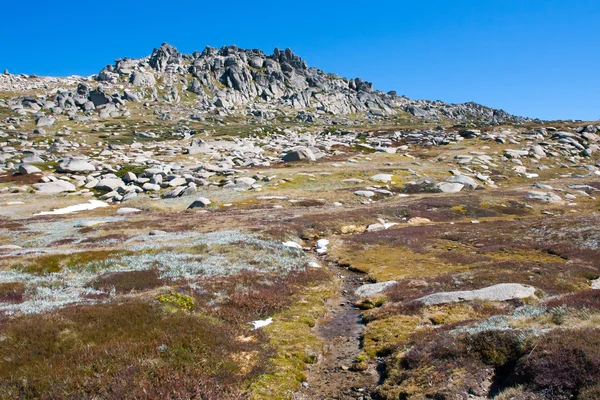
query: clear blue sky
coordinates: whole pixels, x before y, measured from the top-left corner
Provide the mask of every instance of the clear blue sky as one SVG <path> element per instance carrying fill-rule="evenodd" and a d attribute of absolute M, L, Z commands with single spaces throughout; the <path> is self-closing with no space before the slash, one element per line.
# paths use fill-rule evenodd
<path fill-rule="evenodd" d="M 260 48 L 270 54 L 274 47 L 291 48 L 311 65 L 349 78 L 358 76 L 374 83 L 375 89 L 393 90 L 413 98 L 457 102 L 474 101 L 516 114 L 547 119 L 600 119 L 600 0 L 553 0 L 343 1 L 211 1 L 89 1 L 8 1 L 2 4 L 2 23 L 0 27 L 0 68 L 15 73 L 35 73 L 41 75 L 91 75 L 116 58 L 145 56 L 163 42 L 171 43 L 184 52 L 200 51 L 207 45 L 218 47 L 230 44 L 245 48 Z"/>

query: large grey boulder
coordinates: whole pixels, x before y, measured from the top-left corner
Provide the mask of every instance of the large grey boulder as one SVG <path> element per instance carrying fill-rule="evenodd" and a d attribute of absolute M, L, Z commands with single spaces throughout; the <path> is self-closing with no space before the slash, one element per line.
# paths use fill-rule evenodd
<path fill-rule="evenodd" d="M 36 193 L 41 194 L 52 194 L 64 192 L 72 192 L 76 191 L 76 187 L 72 183 L 61 180 L 57 180 L 57 181 L 45 183 L 39 183 L 32 185 L 36 189 Z"/>
<path fill-rule="evenodd" d="M 434 305 L 476 300 L 487 301 L 504 301 L 516 299 L 521 299 L 535 296 L 536 289 L 532 286 L 512 283 L 503 283 L 476 290 L 468 291 L 442 292 L 429 295 L 415 300 L 425 305 Z"/>
<path fill-rule="evenodd" d="M 121 179 L 117 178 L 103 178 L 105 179 L 101 179 L 95 187 L 95 189 L 103 191 L 111 192 L 117 190 L 117 189 L 125 187 L 125 184 Z"/>
<path fill-rule="evenodd" d="M 442 182 L 437 184 L 437 188 L 442 192 L 447 193 L 456 193 L 461 191 L 464 187 L 464 185 L 460 183 Z"/>
<path fill-rule="evenodd" d="M 40 173 L 42 172 L 39 168 L 32 165 L 24 164 L 20 164 L 18 168 L 18 172 L 23 175 L 33 174 L 36 173 Z"/>
<path fill-rule="evenodd" d="M 130 171 L 123 175 L 122 180 L 127 183 L 133 182 L 137 180 L 137 176 L 132 172 Z"/>
<path fill-rule="evenodd" d="M 59 172 L 68 173 L 91 172 L 96 170 L 95 166 L 87 161 L 82 159 L 74 158 L 70 158 L 65 160 L 58 166 L 57 171 Z"/>
<path fill-rule="evenodd" d="M 256 181 L 256 180 L 250 177 L 242 177 L 235 179 L 235 181 L 234 182 L 236 186 L 243 187 L 249 187 L 253 185 Z"/>
<path fill-rule="evenodd" d="M 143 184 L 142 189 L 145 191 L 159 191 L 161 188 L 159 184 L 153 184 L 149 182 L 147 182 Z"/>
<path fill-rule="evenodd" d="M 36 126 L 39 127 L 48 127 L 52 126 L 55 122 L 57 120 L 53 117 L 43 116 L 36 120 Z"/>
<path fill-rule="evenodd" d="M 186 179 L 182 177 L 176 177 L 168 182 L 168 185 L 171 187 L 176 187 L 184 185 L 187 183 Z"/>
<path fill-rule="evenodd" d="M 447 178 L 445 181 L 451 183 L 457 183 L 469 188 L 474 189 L 476 189 L 479 185 L 474 179 L 468 176 L 464 175 L 455 175 L 457 176 L 452 176 Z"/>
<path fill-rule="evenodd" d="M 305 147 L 299 147 L 290 151 L 283 156 L 282 160 L 286 162 L 291 162 L 303 160 L 307 159 L 315 162 L 316 158 L 313 152 L 309 148 Z"/>

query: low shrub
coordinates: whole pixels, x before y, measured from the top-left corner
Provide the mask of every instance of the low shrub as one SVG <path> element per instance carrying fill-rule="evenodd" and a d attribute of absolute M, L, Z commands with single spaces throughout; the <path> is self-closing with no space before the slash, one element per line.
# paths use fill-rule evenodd
<path fill-rule="evenodd" d="M 21 282 L 8 282 L 6 283 L 0 283 L 0 302 L 14 303 L 18 303 L 24 301 L 25 289 L 25 284 Z"/>
<path fill-rule="evenodd" d="M 223 323 L 192 313 L 166 313 L 154 304 L 133 301 L 120 304 L 68 307 L 49 314 L 29 315 L 3 321 L 0 351 L 0 398 L 89 399 L 93 398 L 112 399 L 238 399 L 243 397 L 248 383 L 268 370 L 272 353 L 262 332 L 253 333 L 253 341 L 242 341 L 238 338 L 247 333 L 248 328 Z"/>
<path fill-rule="evenodd" d="M 100 276 L 90 283 L 89 287 L 107 292 L 113 289 L 119 294 L 150 289 L 161 286 L 165 283 L 159 277 L 158 271 L 153 270 L 125 271 L 108 273 Z"/>
<path fill-rule="evenodd" d="M 600 310 L 600 291 L 592 289 L 590 290 L 586 290 L 551 299 L 546 304 L 547 308 L 551 310 L 558 307 L 566 307 L 570 309 Z"/>
<path fill-rule="evenodd" d="M 210 314 L 234 323 L 244 323 L 269 316 L 291 304 L 294 294 L 308 286 L 313 286 L 329 278 L 328 274 L 325 270 L 310 268 L 305 270 L 294 270 L 286 275 L 280 274 L 261 273 L 245 271 L 239 274 L 226 277 L 220 277 L 207 280 L 202 283 L 202 291 L 196 291 L 194 295 L 198 306 L 202 306 Z"/>
<path fill-rule="evenodd" d="M 182 309 L 190 311 L 194 308 L 195 302 L 193 298 L 189 296 L 184 295 L 177 293 L 170 293 L 157 296 L 157 300 L 162 303 L 172 304 Z"/>
<path fill-rule="evenodd" d="M 600 329 L 589 329 L 577 330 L 556 330 L 540 338 L 535 348 L 518 361 L 515 372 L 517 377 L 525 384 L 534 390 L 543 394 L 546 398 L 556 400 L 577 398 L 579 393 L 586 394 L 590 399 L 593 393 L 598 393 L 598 386 L 600 382 Z"/>

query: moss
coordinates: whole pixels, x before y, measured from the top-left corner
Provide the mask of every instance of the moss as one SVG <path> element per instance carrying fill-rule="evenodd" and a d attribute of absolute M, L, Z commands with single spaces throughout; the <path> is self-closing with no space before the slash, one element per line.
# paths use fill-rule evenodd
<path fill-rule="evenodd" d="M 301 383 L 305 378 L 305 371 L 307 364 L 315 362 L 318 354 L 322 351 L 323 342 L 311 328 L 315 325 L 317 319 L 326 313 L 325 301 L 340 292 L 339 281 L 330 281 L 317 286 L 309 287 L 295 299 L 294 303 L 287 309 L 274 315 L 272 324 L 263 329 L 270 339 L 271 344 L 276 351 L 276 355 L 272 359 L 273 371 L 258 378 L 250 387 L 250 398 L 254 400 L 263 399 L 291 399 L 293 393 L 299 389 Z"/>
<path fill-rule="evenodd" d="M 109 267 L 112 265 L 112 259 L 124 255 L 132 254 L 128 251 L 116 250 L 106 250 L 93 250 L 68 254 L 53 254 L 40 256 L 34 259 L 26 259 L 19 263 L 13 264 L 12 269 L 18 270 L 31 274 L 42 275 L 60 272 L 66 269 L 78 271 L 83 270 L 87 270 L 91 272 L 96 272 Z"/>
<path fill-rule="evenodd" d="M 415 316 L 395 315 L 380 320 L 376 320 L 368 324 L 363 340 L 363 348 L 365 352 L 369 357 L 382 356 L 390 354 L 393 350 L 402 345 L 418 328 L 420 322 L 420 318 Z"/>
<path fill-rule="evenodd" d="M 468 266 L 448 262 L 438 259 L 435 253 L 416 253 L 405 247 L 396 247 L 384 244 L 361 245 L 357 246 L 355 243 L 350 242 L 331 249 L 330 254 L 338 259 L 338 263 L 350 266 L 355 270 L 366 273 L 372 278 L 377 281 L 398 280 L 408 278 L 418 278 L 435 276 L 450 273 L 464 272 L 469 270 Z"/>
<path fill-rule="evenodd" d="M 374 297 L 362 298 L 354 305 L 358 308 L 363 310 L 367 310 L 375 308 L 380 307 L 384 304 L 387 299 L 385 296 L 381 296 L 377 297 Z"/>
<path fill-rule="evenodd" d="M 427 307 L 422 310 L 423 317 L 428 320 L 434 325 L 440 325 L 457 323 L 465 320 L 474 319 L 481 316 L 469 303 L 459 303 L 457 304 L 451 304 Z"/>
<path fill-rule="evenodd" d="M 182 309 L 190 311 L 194 308 L 195 302 L 193 298 L 189 296 L 184 295 L 177 293 L 168 293 L 170 294 L 165 294 L 157 296 L 157 300 L 162 303 L 170 304 Z"/>
<path fill-rule="evenodd" d="M 460 205 L 457 205 L 452 207 L 452 210 L 459 213 L 466 214 L 467 211 L 464 206 Z"/>

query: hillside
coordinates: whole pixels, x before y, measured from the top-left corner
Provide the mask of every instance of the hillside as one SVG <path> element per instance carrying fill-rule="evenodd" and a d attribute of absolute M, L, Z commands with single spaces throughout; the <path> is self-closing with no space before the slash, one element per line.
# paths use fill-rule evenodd
<path fill-rule="evenodd" d="M 0 398 L 55 399 L 455 399 L 588 400 L 600 397 L 600 122 L 544 121 L 515 116 L 474 103 L 456 104 L 412 99 L 378 91 L 362 79 L 347 79 L 310 67 L 289 49 L 271 54 L 229 46 L 185 55 L 165 43 L 145 58 L 117 60 L 92 77 L 47 77 L 0 74 Z"/>

